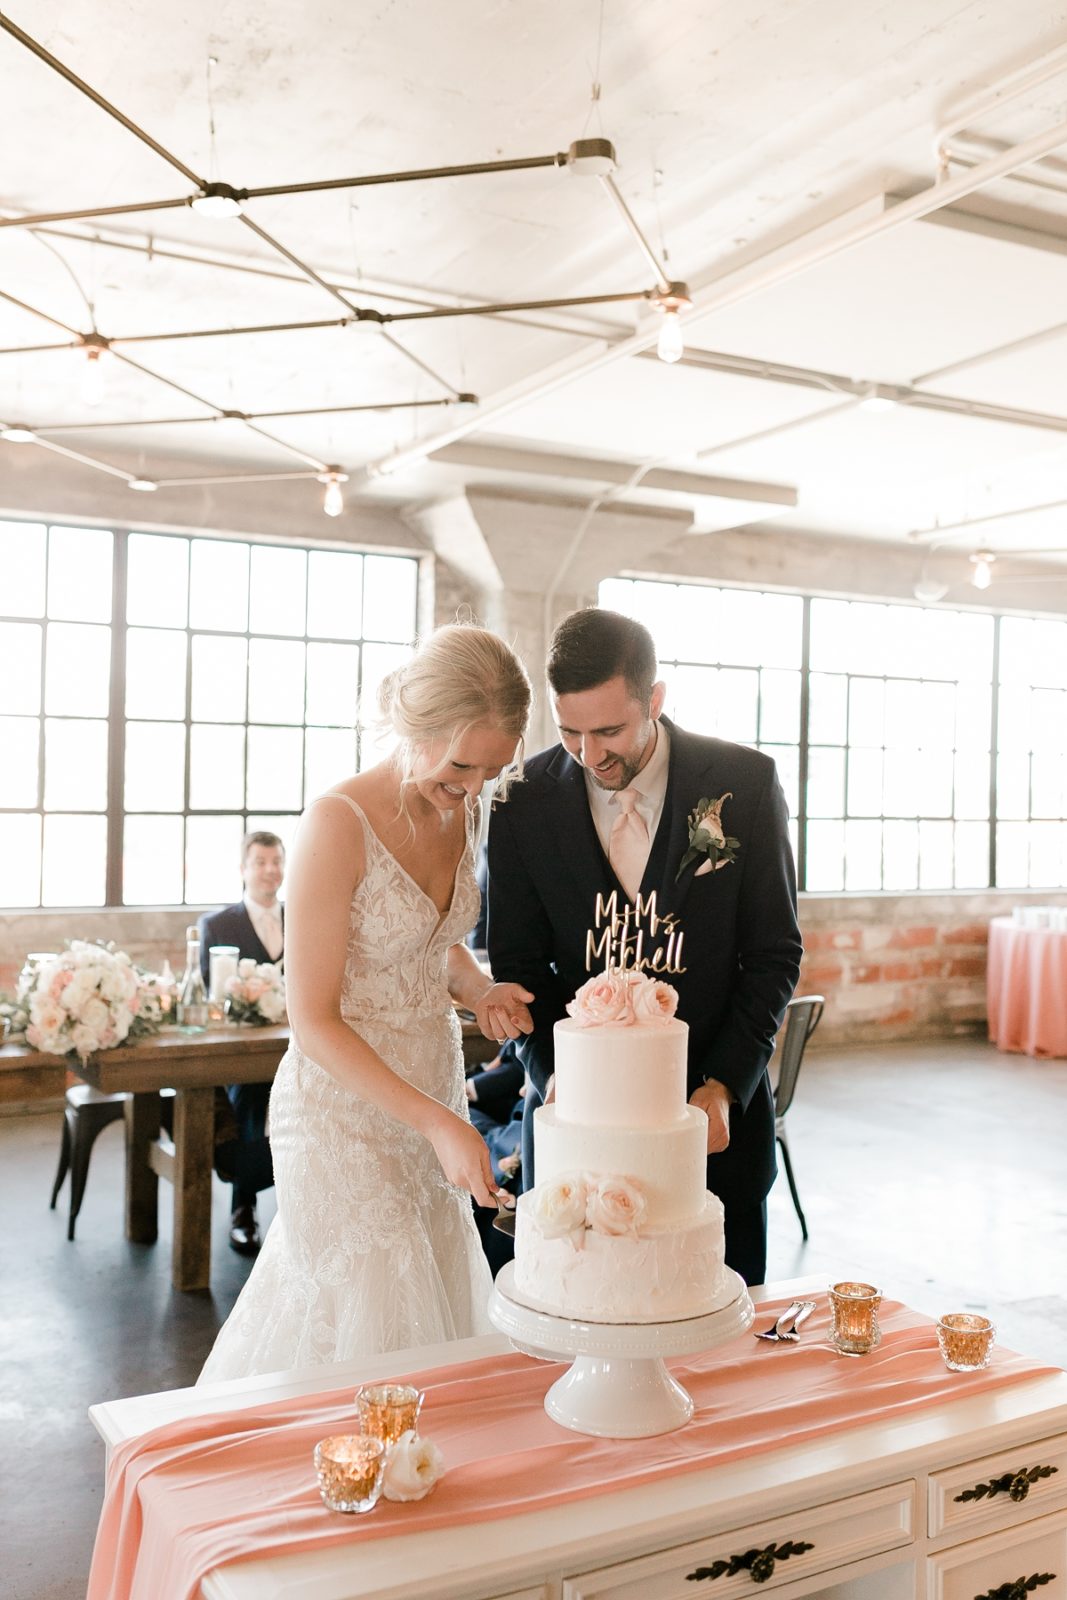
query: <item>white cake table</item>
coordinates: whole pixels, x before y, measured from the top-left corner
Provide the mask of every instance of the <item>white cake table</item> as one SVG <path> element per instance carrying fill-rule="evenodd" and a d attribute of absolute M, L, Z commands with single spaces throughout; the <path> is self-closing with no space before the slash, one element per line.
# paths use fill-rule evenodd
<path fill-rule="evenodd" d="M 791 1542 L 808 1548 L 776 1563 L 762 1588 L 786 1600 L 817 1594 L 840 1600 L 976 1600 L 1022 1578 L 1025 1588 L 999 1600 L 1067 1600 L 1067 1374 L 1060 1373 L 791 1446 L 723 1466 L 529 1515 L 270 1559 L 243 1562 L 211 1572 L 202 1585 L 203 1600 L 501 1600 L 692 1600 L 704 1594 L 731 1600 L 754 1586 L 751 1569 L 710 1577 L 718 1561 Z M 164 1422 L 392 1376 L 400 1371 L 468 1361 L 508 1349 L 505 1338 L 493 1335 L 352 1364 L 108 1402 L 94 1406 L 89 1415 L 109 1448 Z M 1038 1465 L 1053 1468 L 1016 1501 L 1005 1491 L 973 1497 L 968 1491 Z M 822 1280 L 799 1280 L 753 1292 L 754 1301 L 825 1289 Z M 1053 1575 L 1029 1592 L 1026 1579 Z"/>

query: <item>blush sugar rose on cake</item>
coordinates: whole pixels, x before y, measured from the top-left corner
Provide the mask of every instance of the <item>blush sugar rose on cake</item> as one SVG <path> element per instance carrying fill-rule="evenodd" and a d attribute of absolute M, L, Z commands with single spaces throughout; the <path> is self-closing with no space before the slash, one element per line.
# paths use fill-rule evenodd
<path fill-rule="evenodd" d="M 706 1188 L 707 1114 L 686 1102 L 688 1025 L 676 1018 L 676 990 L 637 971 L 607 971 L 584 984 L 568 1007 L 569 1018 L 555 1024 L 555 1099 L 533 1115 L 537 1184 L 519 1198 L 516 1211 L 514 1296 L 530 1308 L 571 1319 L 608 1323 L 656 1323 L 705 1315 L 732 1300 L 738 1288 L 724 1268 L 723 1208 Z"/>

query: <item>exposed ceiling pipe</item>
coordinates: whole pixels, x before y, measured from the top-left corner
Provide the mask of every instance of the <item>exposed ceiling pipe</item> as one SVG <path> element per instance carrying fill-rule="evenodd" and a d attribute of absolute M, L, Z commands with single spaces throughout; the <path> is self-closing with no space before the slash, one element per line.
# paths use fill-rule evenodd
<path fill-rule="evenodd" d="M 972 194 L 989 183 L 1067 143 L 1067 121 L 1061 121 L 968 172 L 935 184 L 871 217 L 861 219 L 839 234 L 829 236 L 820 228 L 816 237 L 773 253 L 772 259 L 740 268 L 694 292 L 692 308 L 686 319 L 687 327 L 704 317 L 796 276 L 800 272 Z M 482 405 L 479 415 L 369 465 L 365 470 L 369 478 L 381 477 L 428 458 L 435 451 L 577 380 L 652 347 L 657 342 L 658 329 L 633 334 L 561 370 L 520 382 Z"/>
<path fill-rule="evenodd" d="M 943 166 L 943 148 L 952 138 L 966 129 L 976 120 L 993 114 L 1067 70 L 1067 45 L 1060 45 L 1025 65 L 1006 74 L 980 94 L 972 97 L 949 114 L 934 136 L 934 157 L 939 169 Z"/>

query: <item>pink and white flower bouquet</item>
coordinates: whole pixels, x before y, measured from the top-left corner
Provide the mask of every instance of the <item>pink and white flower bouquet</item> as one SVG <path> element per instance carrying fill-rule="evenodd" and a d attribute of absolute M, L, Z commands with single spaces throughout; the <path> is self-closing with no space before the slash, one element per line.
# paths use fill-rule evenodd
<path fill-rule="evenodd" d="M 227 1016 L 233 1021 L 261 1026 L 284 1022 L 286 1018 L 285 985 L 281 967 L 273 963 L 258 963 L 248 958 L 239 961 L 236 975 L 225 981 Z"/>
<path fill-rule="evenodd" d="M 29 961 L 21 974 L 14 1000 L 4 1005 L 9 1037 L 22 1038 L 37 1050 L 58 1055 L 73 1054 L 83 1063 L 94 1053 L 158 1031 L 163 1017 L 158 995 L 126 954 L 112 945 L 74 940 L 61 954 Z"/>

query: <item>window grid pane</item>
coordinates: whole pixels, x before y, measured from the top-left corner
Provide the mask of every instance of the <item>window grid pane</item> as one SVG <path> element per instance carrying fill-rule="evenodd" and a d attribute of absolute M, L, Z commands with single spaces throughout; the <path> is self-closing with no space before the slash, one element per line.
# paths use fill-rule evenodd
<path fill-rule="evenodd" d="M 379 681 L 411 655 L 416 630 L 418 561 L 410 557 L 179 535 L 153 535 L 0 521 L 0 552 L 9 578 L 0 597 L 0 734 L 7 757 L 0 789 L 0 907 L 106 904 L 109 882 L 125 904 L 189 904 L 233 899 L 238 890 L 239 840 L 248 827 L 273 828 L 290 841 L 299 815 L 312 796 L 387 754 L 392 742 L 375 727 Z M 112 658 L 125 650 L 125 717 L 110 725 Z M 109 742 L 121 774 L 108 812 Z"/>

